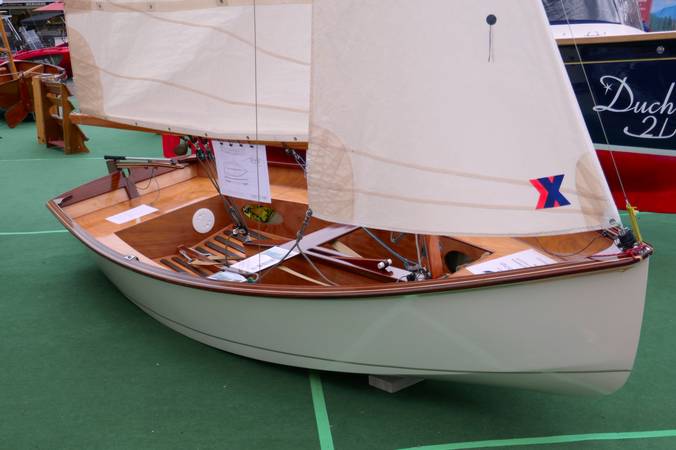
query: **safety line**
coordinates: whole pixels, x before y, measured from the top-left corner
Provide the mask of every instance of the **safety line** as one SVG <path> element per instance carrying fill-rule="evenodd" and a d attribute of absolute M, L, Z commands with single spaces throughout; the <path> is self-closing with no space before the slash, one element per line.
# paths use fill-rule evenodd
<path fill-rule="evenodd" d="M 0 232 L 0 236 L 23 236 L 32 235 L 55 234 L 66 233 L 69 231 L 65 229 L 58 230 L 49 230 L 41 231 L 19 232 Z"/>
<path fill-rule="evenodd" d="M 315 372 L 310 372 L 309 376 L 314 410 L 321 450 L 334 450 L 332 435 L 321 381 L 319 374 Z"/>
<path fill-rule="evenodd" d="M 508 447 L 516 446 L 557 444 L 590 441 L 601 441 L 622 440 L 676 437 L 676 430 L 665 430 L 637 432 L 597 433 L 570 435 L 549 436 L 541 437 L 506 439 L 465 442 L 414 447 L 399 450 L 452 450 L 485 448 Z"/>

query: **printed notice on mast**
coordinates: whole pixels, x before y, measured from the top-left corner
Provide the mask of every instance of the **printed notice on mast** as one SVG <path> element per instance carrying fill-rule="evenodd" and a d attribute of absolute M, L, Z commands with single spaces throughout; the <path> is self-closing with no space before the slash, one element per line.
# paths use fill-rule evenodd
<path fill-rule="evenodd" d="M 271 203 L 271 197 L 270 184 L 265 145 L 243 144 L 212 140 L 214 151 L 220 191 L 224 195 L 258 202 Z"/>

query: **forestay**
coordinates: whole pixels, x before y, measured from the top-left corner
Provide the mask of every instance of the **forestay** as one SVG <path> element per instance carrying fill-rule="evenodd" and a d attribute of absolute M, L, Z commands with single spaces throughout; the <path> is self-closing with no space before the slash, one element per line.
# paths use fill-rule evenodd
<path fill-rule="evenodd" d="M 540 0 L 314 0 L 312 62 L 313 66 L 308 185 L 310 203 L 316 216 L 341 223 L 428 234 L 541 235 L 607 228 L 611 219 L 619 220 L 550 29 Z"/>
<path fill-rule="evenodd" d="M 195 135 L 229 139 L 248 139 L 294 141 L 307 139 L 309 92 L 311 0 L 256 0 L 247 0 L 68 0 L 66 6 L 69 41 L 78 97 L 83 113 L 128 124 Z"/>

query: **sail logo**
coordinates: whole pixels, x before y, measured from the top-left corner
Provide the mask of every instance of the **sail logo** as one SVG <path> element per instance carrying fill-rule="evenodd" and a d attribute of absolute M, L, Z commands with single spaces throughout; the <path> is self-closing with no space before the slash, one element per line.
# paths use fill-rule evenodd
<path fill-rule="evenodd" d="M 672 100 L 676 82 L 671 83 L 662 101 L 649 102 L 636 100 L 634 92 L 626 77 L 621 78 L 609 75 L 603 75 L 599 80 L 604 90 L 605 95 L 612 98 L 608 104 L 593 107 L 594 112 L 629 113 L 644 115 L 640 125 L 636 127 L 624 126 L 623 131 L 625 135 L 636 138 L 653 139 L 669 139 L 676 136 L 676 126 L 669 124 L 669 119 L 676 111 L 676 106 Z"/>
<path fill-rule="evenodd" d="M 530 182 L 540 194 L 536 208 L 537 209 L 544 209 L 565 206 L 571 204 L 563 195 L 560 191 L 564 176 L 564 174 L 535 179 L 531 179 Z"/>

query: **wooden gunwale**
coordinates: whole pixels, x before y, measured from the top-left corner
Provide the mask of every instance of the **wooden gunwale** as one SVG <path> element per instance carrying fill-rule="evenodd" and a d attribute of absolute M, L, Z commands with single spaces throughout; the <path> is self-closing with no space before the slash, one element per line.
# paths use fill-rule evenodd
<path fill-rule="evenodd" d="M 60 206 L 65 207 L 86 200 L 90 199 L 102 194 L 119 189 L 124 188 L 125 185 L 120 172 L 116 172 L 91 181 L 83 185 L 76 189 L 67 192 L 59 196 L 61 200 Z M 139 182 L 146 181 L 154 176 L 157 177 L 172 171 L 175 169 L 162 167 L 153 169 L 140 167 L 135 169 L 130 177 L 130 181 L 135 183 Z"/>
<path fill-rule="evenodd" d="M 51 75 L 59 79 L 65 78 L 66 73 L 65 69 L 61 68 L 61 67 L 46 63 L 39 63 L 27 60 L 15 60 L 16 72 L 9 71 L 8 73 L 3 72 L 1 76 L 13 79 L 11 75 L 19 75 L 26 74 L 30 76 Z M 0 62 L 0 67 L 9 67 L 8 61 Z M 37 69 L 40 65 L 40 70 L 36 73 L 34 73 Z"/>
<path fill-rule="evenodd" d="M 142 275 L 180 286 L 236 295 L 257 296 L 284 298 L 328 299 L 378 297 L 388 297 L 398 295 L 426 294 L 492 287 L 502 285 L 538 281 L 546 279 L 604 271 L 621 269 L 640 262 L 643 258 L 638 256 L 623 256 L 613 260 L 563 263 L 547 266 L 489 274 L 456 277 L 452 279 L 444 279 L 382 285 L 320 286 L 296 286 L 273 284 L 264 285 L 220 282 L 171 272 L 136 261 L 130 261 L 97 240 L 70 219 L 53 198 L 47 204 L 48 209 L 52 212 L 68 231 L 98 255 L 117 265 Z M 650 246 L 646 256 L 653 254 Z"/>

